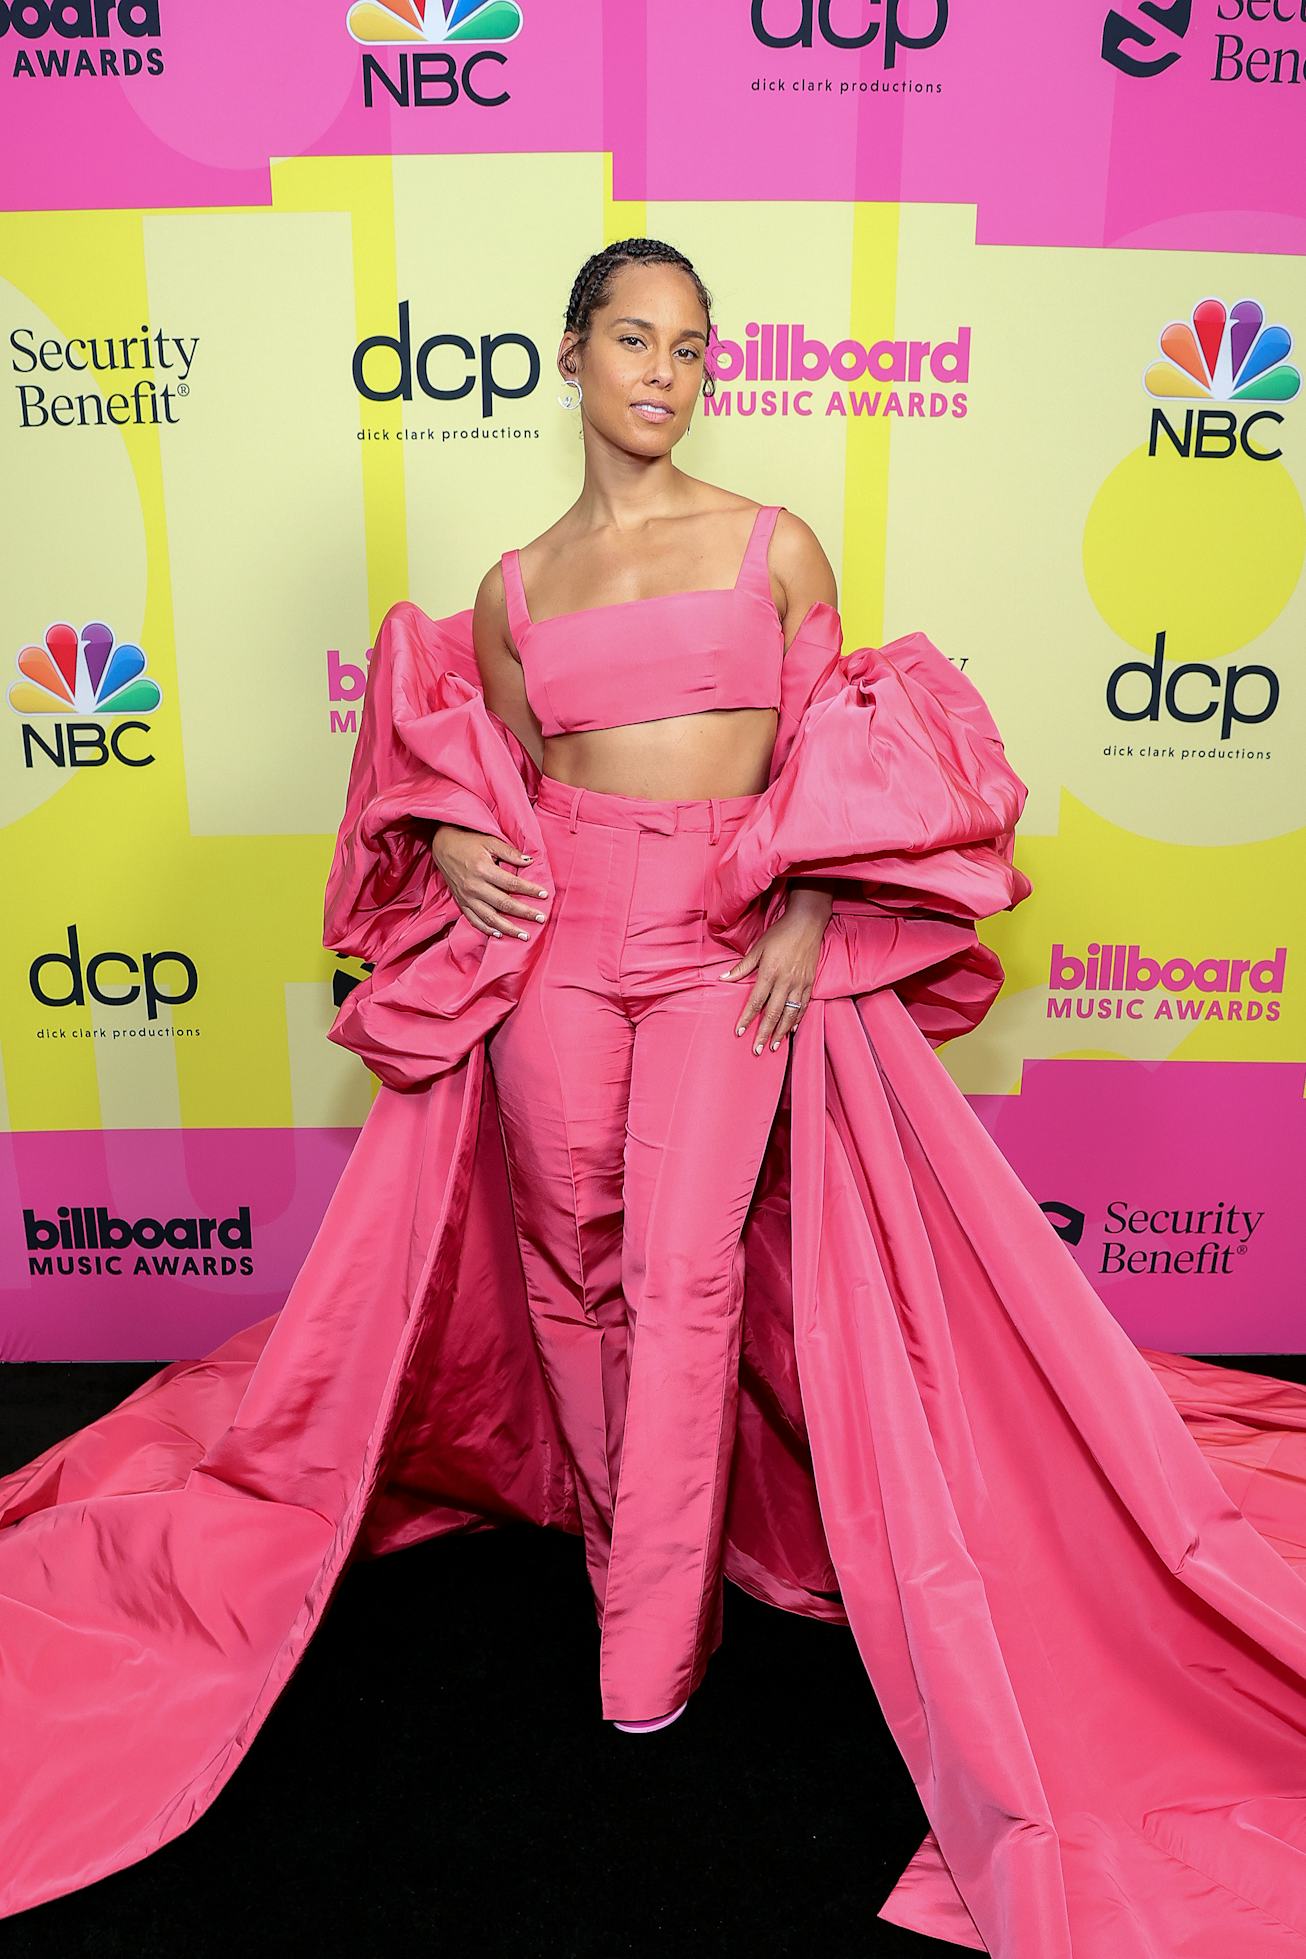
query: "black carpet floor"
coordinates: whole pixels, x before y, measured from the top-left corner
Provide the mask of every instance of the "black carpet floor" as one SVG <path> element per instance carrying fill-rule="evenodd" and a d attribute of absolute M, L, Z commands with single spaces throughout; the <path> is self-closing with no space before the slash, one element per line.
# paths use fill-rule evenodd
<path fill-rule="evenodd" d="M 701 1954 L 847 1959 L 944 1959 L 960 1949 L 900 1931 L 874 1915 L 928 1827 L 914 1789 L 883 1720 L 849 1632 L 766 1607 L 727 1585 L 724 1642 L 684 1717 L 652 1736 L 623 1736 L 600 1719 L 596 1630 L 578 1538 L 516 1526 L 441 1540 L 349 1567 L 297 1670 L 224 1791 L 188 1832 L 147 1859 L 83 1890 L 0 1922 L 0 1954 L 18 1959 L 288 1952 L 353 1955 L 433 1953 L 471 1959 L 698 1959 Z M 0 1474 L 120 1401 L 154 1366 L 55 1364 L 0 1366 Z M 1306 1356 L 1237 1358 L 1236 1366 L 1306 1379 Z"/>

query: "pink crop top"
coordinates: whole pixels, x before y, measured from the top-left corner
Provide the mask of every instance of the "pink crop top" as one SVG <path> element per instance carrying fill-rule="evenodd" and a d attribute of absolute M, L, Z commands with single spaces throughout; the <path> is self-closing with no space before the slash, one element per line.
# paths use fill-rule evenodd
<path fill-rule="evenodd" d="M 783 626 L 772 598 L 767 562 L 770 536 L 782 506 L 762 506 L 757 513 L 738 576 L 732 587 L 684 591 L 581 609 L 534 622 L 529 613 L 516 548 L 501 555 L 509 623 L 522 664 L 527 699 L 545 735 L 594 730 L 717 708 L 779 708 L 784 650 Z"/>

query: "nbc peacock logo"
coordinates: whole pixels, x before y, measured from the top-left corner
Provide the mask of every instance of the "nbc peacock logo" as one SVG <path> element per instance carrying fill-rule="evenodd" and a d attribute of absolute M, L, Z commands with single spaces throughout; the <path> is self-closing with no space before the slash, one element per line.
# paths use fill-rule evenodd
<path fill-rule="evenodd" d="M 503 42 L 515 39 L 522 26 L 522 12 L 516 0 L 356 0 L 347 13 L 347 28 L 352 38 L 363 45 L 404 47 L 477 42 Z"/>
<path fill-rule="evenodd" d="M 7 701 L 16 714 L 91 717 L 150 714 L 158 707 L 162 696 L 158 683 L 146 674 L 146 655 L 138 645 L 116 642 L 112 629 L 102 622 L 91 622 L 80 631 L 65 623 L 50 625 L 40 646 L 28 645 L 16 657 L 21 677 L 10 686 Z"/>
<path fill-rule="evenodd" d="M 1300 371 L 1286 360 L 1293 344 L 1289 330 L 1280 324 L 1266 325 L 1262 306 L 1255 299 L 1243 298 L 1229 310 L 1219 298 L 1207 297 L 1194 306 L 1189 320 L 1173 321 L 1162 330 L 1158 343 L 1164 358 L 1151 362 L 1143 377 L 1145 390 L 1155 398 L 1229 402 L 1286 402 L 1295 398 L 1301 389 Z"/>

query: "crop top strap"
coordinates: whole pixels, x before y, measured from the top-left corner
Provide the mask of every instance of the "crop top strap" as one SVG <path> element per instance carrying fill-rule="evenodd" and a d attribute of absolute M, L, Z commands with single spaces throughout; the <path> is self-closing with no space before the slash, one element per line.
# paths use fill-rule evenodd
<path fill-rule="evenodd" d="M 515 548 L 501 554 L 501 565 L 509 623 L 514 641 L 519 649 L 524 634 L 532 625 L 527 605 L 519 563 L 519 553 Z"/>
<path fill-rule="evenodd" d="M 737 589 L 753 590 L 768 601 L 771 597 L 771 587 L 768 566 L 768 555 L 770 540 L 779 513 L 785 506 L 761 506 L 757 513 L 736 584 Z"/>

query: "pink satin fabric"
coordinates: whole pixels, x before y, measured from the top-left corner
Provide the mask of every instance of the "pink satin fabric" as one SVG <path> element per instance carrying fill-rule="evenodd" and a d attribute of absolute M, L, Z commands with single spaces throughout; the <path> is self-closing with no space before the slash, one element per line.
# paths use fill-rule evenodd
<path fill-rule="evenodd" d="M 822 947 L 816 997 L 795 1037 L 744 1231 L 739 1400 L 724 1531 L 725 1576 L 777 1607 L 849 1624 L 931 1827 L 880 1909 L 885 1919 L 1002 1959 L 1286 1959 L 1306 1941 L 1306 1389 L 1131 1344 L 931 1050 L 981 1021 L 1003 978 L 974 924 L 1027 895 L 1011 849 L 1024 794 L 980 695 L 920 632 L 841 657 L 838 613 L 814 606 L 786 656 L 772 781 L 715 857 L 703 907 L 708 931 L 734 952 L 773 909 L 776 870 L 844 880 Z M 347 1561 L 511 1518 L 580 1532 L 578 1482 L 536 1351 L 487 1038 L 521 1001 L 545 941 L 487 940 L 457 912 L 425 845 L 438 816 L 510 838 L 551 878 L 533 763 L 479 695 L 468 610 L 437 622 L 406 605 L 388 615 L 376 647 L 326 906 L 325 943 L 371 964 L 331 1030 L 379 1073 L 383 1086 L 281 1314 L 160 1372 L 124 1403 L 0 1482 L 0 1912 L 19 1912 L 141 1858 L 195 1821 L 233 1772 L 312 1637 Z"/>
<path fill-rule="evenodd" d="M 682 591 L 532 619 L 516 549 L 503 553 L 501 563 L 509 625 L 521 663 L 527 698 L 544 735 L 607 728 L 641 720 L 735 707 L 776 708 L 781 701 L 784 636 L 771 591 L 767 549 L 781 506 L 759 507 L 733 587 Z"/>
<path fill-rule="evenodd" d="M 787 1056 L 733 1032 L 754 981 L 722 981 L 735 955 L 707 931 L 705 901 L 717 855 L 751 815 L 757 797 L 661 802 L 575 788 L 543 775 L 534 802 L 554 883 L 539 948 L 515 1008 L 489 1039 L 528 1304 L 556 1414 L 575 1467 L 588 1567 L 601 1627 L 600 1682 L 604 1717 L 639 1721 L 670 1713 L 696 1689 L 721 1636 L 725 1504 L 735 1437 L 744 1274 L 741 1234 L 778 1102 Z"/>

